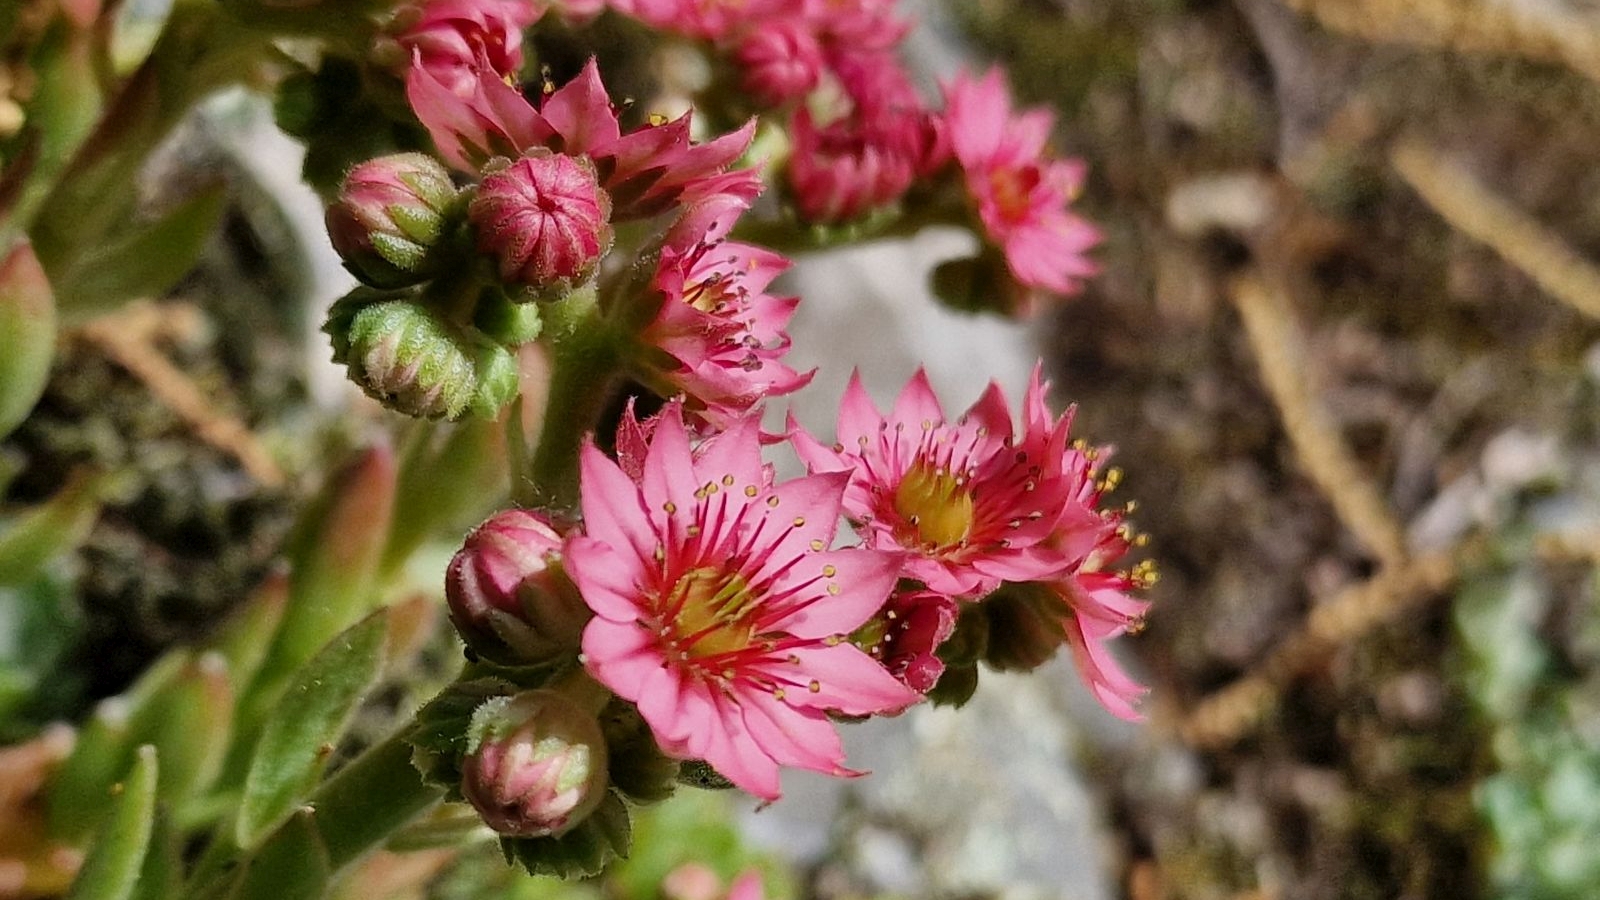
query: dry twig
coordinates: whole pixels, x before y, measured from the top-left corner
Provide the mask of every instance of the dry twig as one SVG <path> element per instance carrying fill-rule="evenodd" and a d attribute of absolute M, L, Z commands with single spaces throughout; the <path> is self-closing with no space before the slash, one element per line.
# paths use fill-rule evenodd
<path fill-rule="evenodd" d="M 1600 79 L 1600 16 L 1581 14 L 1559 4 L 1512 3 L 1495 0 L 1280 0 L 1284 5 L 1314 17 L 1330 28 L 1376 42 L 1396 41 L 1469 53 L 1507 54 L 1544 62 L 1559 63 L 1591 78 Z"/>
<path fill-rule="evenodd" d="M 1458 567 L 1452 554 L 1442 552 L 1386 568 L 1368 581 L 1348 587 L 1314 609 L 1303 627 L 1275 648 L 1251 674 L 1205 699 L 1179 727 L 1184 739 L 1196 746 L 1218 748 L 1235 742 L 1268 715 L 1284 684 L 1322 663 L 1338 647 L 1391 621 L 1445 589 L 1455 578 Z"/>
<path fill-rule="evenodd" d="M 1403 137 L 1391 148 L 1390 159 L 1397 172 L 1451 226 L 1496 251 L 1500 256 L 1534 280 L 1542 289 L 1587 316 L 1600 319 L 1600 269 L 1572 249 L 1562 238 L 1488 189 L 1472 175 L 1414 137 Z"/>
<path fill-rule="evenodd" d="M 1373 484 L 1355 460 L 1338 430 L 1314 398 L 1305 365 L 1304 342 L 1283 292 L 1269 290 L 1258 277 L 1248 275 L 1235 280 L 1229 293 L 1240 313 L 1259 363 L 1265 386 L 1279 410 L 1283 425 L 1302 465 L 1352 533 L 1383 563 L 1392 565 L 1404 558 L 1404 534 Z"/>
<path fill-rule="evenodd" d="M 235 458 L 251 477 L 264 486 L 275 487 L 284 483 L 284 473 L 245 423 L 219 410 L 183 371 L 176 367 L 152 344 L 155 338 L 174 329 L 181 331 L 195 324 L 191 309 L 187 315 L 182 307 L 161 307 L 141 303 L 85 324 L 81 329 L 82 336 L 145 385 L 152 395 L 182 420 L 206 444 Z"/>

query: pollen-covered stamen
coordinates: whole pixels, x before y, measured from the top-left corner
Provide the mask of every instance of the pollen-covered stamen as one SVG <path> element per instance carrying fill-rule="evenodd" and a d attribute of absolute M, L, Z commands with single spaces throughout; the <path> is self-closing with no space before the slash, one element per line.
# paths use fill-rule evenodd
<path fill-rule="evenodd" d="M 684 573 L 660 597 L 659 606 L 669 645 L 690 659 L 703 660 L 748 648 L 753 642 L 755 627 L 753 613 L 758 606 L 759 598 L 740 575 L 715 567 L 702 567 Z"/>
<path fill-rule="evenodd" d="M 916 543 L 941 548 L 957 546 L 968 538 L 974 522 L 974 500 L 966 480 L 948 469 L 935 467 L 919 460 L 901 480 L 893 495 L 893 506 L 908 528 L 915 533 Z"/>
<path fill-rule="evenodd" d="M 1013 224 L 1026 220 L 1033 209 L 1033 192 L 1041 182 L 1042 178 L 1038 165 L 995 168 L 988 176 L 995 205 L 1007 222 Z"/>

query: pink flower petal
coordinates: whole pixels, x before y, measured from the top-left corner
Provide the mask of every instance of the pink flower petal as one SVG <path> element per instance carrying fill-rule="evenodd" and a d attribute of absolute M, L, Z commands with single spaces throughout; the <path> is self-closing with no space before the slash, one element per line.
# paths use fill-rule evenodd
<path fill-rule="evenodd" d="M 793 705 L 836 711 L 849 715 L 866 715 L 899 711 L 919 701 L 921 696 L 903 684 L 869 656 L 851 644 L 841 643 L 831 646 L 810 646 L 793 648 L 790 653 L 799 659 L 798 681 L 790 681 L 797 687 L 786 692 L 786 702 Z M 794 679 L 795 674 L 791 668 L 788 674 Z"/>

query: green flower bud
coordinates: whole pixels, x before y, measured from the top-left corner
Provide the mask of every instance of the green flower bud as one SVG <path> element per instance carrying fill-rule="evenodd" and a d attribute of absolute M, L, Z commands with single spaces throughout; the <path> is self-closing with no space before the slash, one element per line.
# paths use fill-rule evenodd
<path fill-rule="evenodd" d="M 352 273 L 374 287 L 393 288 L 419 283 L 440 268 L 436 248 L 447 228 L 449 215 L 459 194 L 446 170 L 438 161 L 419 153 L 402 153 L 370 160 L 356 166 L 346 175 L 337 200 L 327 208 L 326 223 L 332 243 Z"/>
<path fill-rule="evenodd" d="M 479 359 L 482 349 L 478 342 L 415 299 L 390 299 L 363 303 L 363 292 L 357 292 L 336 304 L 324 329 L 333 338 L 335 362 L 346 365 L 349 377 L 369 395 L 395 411 L 421 418 L 458 418 L 471 407 L 476 407 L 479 390 Z"/>

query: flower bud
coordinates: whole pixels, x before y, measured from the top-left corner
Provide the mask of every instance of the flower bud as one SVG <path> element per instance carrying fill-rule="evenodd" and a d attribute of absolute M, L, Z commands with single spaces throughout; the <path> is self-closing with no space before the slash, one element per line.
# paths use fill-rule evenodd
<path fill-rule="evenodd" d="M 561 296 L 590 277 L 612 241 L 610 197 L 600 186 L 592 164 L 585 158 L 556 154 L 524 157 L 484 178 L 467 214 L 476 230 L 479 250 L 495 258 L 503 281 L 529 287 L 542 296 Z"/>
<path fill-rule="evenodd" d="M 933 688 L 945 670 L 945 662 L 937 655 L 940 646 L 954 635 L 959 609 L 959 603 L 951 597 L 929 591 L 898 591 L 890 596 L 883 609 L 852 635 L 852 640 L 910 688 L 924 694 Z"/>
<path fill-rule="evenodd" d="M 506 836 L 539 837 L 560 835 L 592 813 L 607 794 L 607 751 L 597 719 L 564 696 L 549 690 L 531 690 L 509 697 L 498 697 L 485 702 L 474 714 L 468 730 L 468 751 L 463 761 L 461 792 L 494 831 Z"/>
<path fill-rule="evenodd" d="M 421 282 L 437 267 L 433 251 L 445 229 L 450 208 L 458 194 L 446 169 L 431 157 L 418 153 L 403 153 L 370 160 L 354 167 L 346 176 L 337 199 L 326 211 L 326 223 L 332 244 L 352 273 L 370 285 L 386 288 L 400 287 Z"/>
<path fill-rule="evenodd" d="M 401 9 L 390 27 L 400 48 L 398 70 L 402 78 L 414 59 L 454 94 L 470 97 L 478 68 L 485 65 L 501 76 L 514 75 L 522 65 L 523 29 L 538 17 L 540 5 L 522 0 L 427 0 Z"/>
<path fill-rule="evenodd" d="M 769 24 L 759 25 L 743 40 L 734 53 L 734 57 L 742 72 L 742 86 L 763 106 L 776 107 L 803 97 L 817 85 L 824 65 L 823 52 L 817 38 L 797 21 L 781 20 Z"/>
<path fill-rule="evenodd" d="M 914 182 L 915 163 L 896 141 L 891 142 L 850 116 L 819 127 L 803 109 L 795 117 L 793 130 L 794 146 L 787 172 L 791 194 L 802 219 L 813 224 L 838 224 L 860 219 L 899 200 Z"/>
<path fill-rule="evenodd" d="M 493 515 L 470 533 L 446 570 L 446 596 L 453 625 L 472 649 L 494 662 L 532 664 L 577 655 L 582 631 L 591 614 L 560 565 L 560 554 L 563 538 L 544 514 L 524 509 L 509 509 Z"/>
<path fill-rule="evenodd" d="M 475 342 L 474 369 L 476 380 L 476 389 L 468 407 L 469 411 L 481 418 L 491 419 L 497 418 L 504 407 L 517 397 L 520 389 L 520 372 L 516 355 L 504 346 L 494 342 L 480 334 Z"/>
<path fill-rule="evenodd" d="M 459 418 L 477 398 L 479 386 L 476 358 L 480 349 L 471 339 L 423 304 L 411 299 L 391 299 L 363 304 L 358 293 L 336 304 L 324 329 L 334 340 L 334 361 L 346 365 L 349 377 L 369 395 L 395 411 L 421 418 Z"/>

